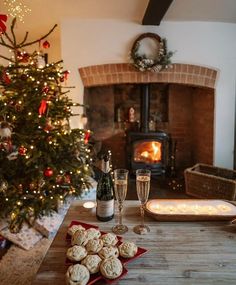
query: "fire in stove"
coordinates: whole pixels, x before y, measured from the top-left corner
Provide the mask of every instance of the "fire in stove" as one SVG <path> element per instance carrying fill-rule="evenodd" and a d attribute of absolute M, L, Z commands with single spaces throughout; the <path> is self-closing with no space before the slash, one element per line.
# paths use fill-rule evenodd
<path fill-rule="evenodd" d="M 161 162 L 162 157 L 161 148 L 161 142 L 155 141 L 146 141 L 144 142 L 135 143 L 137 144 L 134 147 L 134 161 L 137 162 L 141 162 L 151 164 Z"/>

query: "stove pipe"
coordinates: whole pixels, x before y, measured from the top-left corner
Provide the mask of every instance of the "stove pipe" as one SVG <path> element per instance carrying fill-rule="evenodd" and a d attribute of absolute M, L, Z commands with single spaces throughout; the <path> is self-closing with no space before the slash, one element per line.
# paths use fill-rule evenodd
<path fill-rule="evenodd" d="M 141 108 L 140 127 L 140 131 L 145 133 L 149 132 L 149 119 L 150 101 L 150 84 L 142 84 L 141 87 Z"/>

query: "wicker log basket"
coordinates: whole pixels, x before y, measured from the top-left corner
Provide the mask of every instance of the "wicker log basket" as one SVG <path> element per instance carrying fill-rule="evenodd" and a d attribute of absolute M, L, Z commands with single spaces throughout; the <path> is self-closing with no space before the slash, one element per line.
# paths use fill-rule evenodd
<path fill-rule="evenodd" d="M 236 171 L 228 169 L 216 167 L 211 165 L 203 164 L 197 164 L 192 167 L 186 169 L 184 173 L 185 177 L 185 181 L 186 193 L 192 196 L 200 198 L 213 199 L 221 199 L 235 201 L 236 199 Z"/>

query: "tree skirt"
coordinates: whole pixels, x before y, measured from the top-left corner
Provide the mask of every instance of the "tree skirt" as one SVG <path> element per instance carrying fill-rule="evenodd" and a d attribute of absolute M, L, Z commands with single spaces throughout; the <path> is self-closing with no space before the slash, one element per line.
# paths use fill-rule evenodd
<path fill-rule="evenodd" d="M 43 238 L 30 250 L 27 251 L 16 246 L 12 245 L 10 248 L 0 261 L 0 285 L 30 285 L 34 279 L 36 274 L 43 259 L 52 241 L 52 239 Z"/>

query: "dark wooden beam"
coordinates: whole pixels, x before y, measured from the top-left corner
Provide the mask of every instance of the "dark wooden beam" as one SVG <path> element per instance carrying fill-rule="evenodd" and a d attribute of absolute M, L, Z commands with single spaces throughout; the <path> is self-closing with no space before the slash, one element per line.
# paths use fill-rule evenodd
<path fill-rule="evenodd" d="M 142 23 L 144 25 L 160 25 L 160 23 L 165 14 L 173 0 L 150 0 L 149 2 L 143 18 Z"/>

